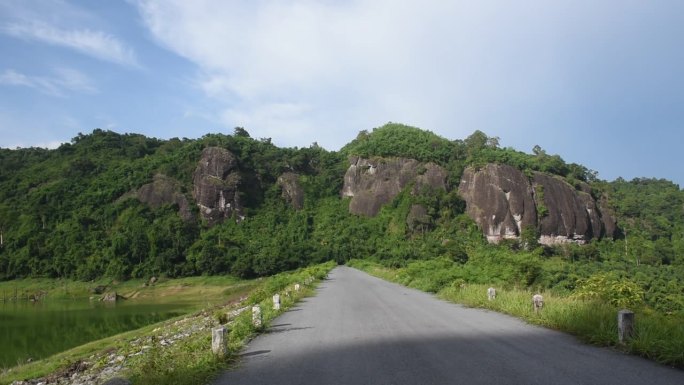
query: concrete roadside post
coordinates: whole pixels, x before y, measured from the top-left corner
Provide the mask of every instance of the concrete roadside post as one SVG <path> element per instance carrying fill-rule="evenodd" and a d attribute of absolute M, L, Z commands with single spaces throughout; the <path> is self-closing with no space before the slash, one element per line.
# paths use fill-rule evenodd
<path fill-rule="evenodd" d="M 543 308 L 544 304 L 543 296 L 539 294 L 535 294 L 532 299 L 534 309 L 535 313 L 539 313 L 539 311 Z"/>
<path fill-rule="evenodd" d="M 496 297 L 496 292 L 495 288 L 491 287 L 489 287 L 487 291 L 488 299 L 490 301 L 494 300 Z"/>
<path fill-rule="evenodd" d="M 259 328 L 262 326 L 262 315 L 260 305 L 256 305 L 252 307 L 252 323 L 254 327 Z"/>
<path fill-rule="evenodd" d="M 618 338 L 620 344 L 624 344 L 633 336 L 634 330 L 634 312 L 626 309 L 618 311 Z"/>
<path fill-rule="evenodd" d="M 275 294 L 272 299 L 273 299 L 273 306 L 274 310 L 279 310 L 280 308 L 280 296 L 279 294 Z"/>
<path fill-rule="evenodd" d="M 298 292 L 300 289 L 300 284 L 298 283 L 294 285 L 295 292 L 296 291 Z"/>
<path fill-rule="evenodd" d="M 223 358 L 227 354 L 226 327 L 220 327 L 218 328 L 212 329 L 212 350 L 213 354 Z"/>

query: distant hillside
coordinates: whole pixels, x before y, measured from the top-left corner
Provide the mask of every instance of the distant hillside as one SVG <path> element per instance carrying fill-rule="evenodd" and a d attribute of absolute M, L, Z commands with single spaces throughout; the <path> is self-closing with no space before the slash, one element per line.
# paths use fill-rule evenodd
<path fill-rule="evenodd" d="M 241 276 L 265 275 L 326 260 L 344 261 L 353 257 L 371 257 L 392 264 L 441 256 L 465 263 L 472 249 L 486 246 L 485 237 L 468 214 L 458 188 L 466 169 L 480 170 L 491 164 L 508 164 L 530 179 L 535 171 L 556 176 L 572 189 L 582 192 L 614 214 L 619 228 L 616 241 L 595 241 L 583 249 L 573 245 L 541 248 L 539 252 L 548 257 L 556 255 L 572 260 L 636 261 L 650 265 L 684 265 L 684 192 L 669 181 L 644 179 L 608 182 L 597 179 L 596 173 L 578 164 L 570 164 L 536 146 L 532 155 L 498 145 L 498 140 L 478 131 L 464 139 L 449 140 L 413 127 L 392 123 L 361 134 L 337 153 L 314 146 L 306 148 L 278 148 L 267 139 L 252 139 L 247 131 L 237 127 L 232 135 L 209 134 L 199 139 L 176 139 L 164 140 L 100 130 L 78 137 L 54 150 L 36 149 L 0 150 L 0 280 L 31 276 L 68 277 L 86 280 L 103 275 L 121 279 L 159 275 L 174 276 L 229 273 Z M 391 197 L 373 209 L 374 216 L 352 214 L 342 192 L 350 157 L 369 159 L 412 159 L 417 161 L 412 178 L 397 188 Z M 525 250 L 537 247 L 519 233 L 498 247 Z M 429 162 L 445 170 L 429 174 L 444 181 L 424 183 L 437 189 L 418 189 Z"/>

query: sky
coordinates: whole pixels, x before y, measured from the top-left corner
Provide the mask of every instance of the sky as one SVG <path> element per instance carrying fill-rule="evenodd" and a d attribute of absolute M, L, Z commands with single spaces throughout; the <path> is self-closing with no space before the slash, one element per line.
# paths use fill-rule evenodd
<path fill-rule="evenodd" d="M 315 142 L 328 150 L 337 150 L 364 131 L 392 121 L 423 128 L 451 140 L 464 139 L 477 129 L 499 138 L 499 145 L 530 153 L 534 145 L 598 172 L 601 179 L 648 177 L 670 179 L 684 188 L 684 2 L 677 0 L 557 0 L 553 1 L 437 0 L 132 0 L 123 1 L 0 0 L 0 147 L 10 148 L 35 146 L 53 148 L 95 128 L 162 138 L 198 138 L 208 133 L 232 133 L 235 126 L 244 127 L 254 138 L 271 138 L 274 144 L 285 147 L 307 147 Z"/>

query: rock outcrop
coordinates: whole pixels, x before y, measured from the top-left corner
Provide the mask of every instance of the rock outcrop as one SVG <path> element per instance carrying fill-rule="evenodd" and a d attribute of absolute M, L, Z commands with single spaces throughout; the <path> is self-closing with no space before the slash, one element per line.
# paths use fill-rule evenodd
<path fill-rule="evenodd" d="M 242 218 L 242 210 L 238 189 L 241 179 L 236 158 L 230 151 L 217 147 L 208 147 L 203 150 L 201 158 L 193 175 L 193 196 L 199 207 L 201 216 L 211 225 L 215 224 L 232 217 Z"/>
<path fill-rule="evenodd" d="M 494 242 L 503 239 L 517 238 L 522 230 L 528 226 L 536 226 L 537 220 L 537 212 L 534 197 L 534 191 L 526 176 L 511 166 L 490 164 L 478 171 L 469 168 L 464 171 L 459 187 L 459 193 L 466 202 L 467 214 L 478 223 L 489 240 Z"/>
<path fill-rule="evenodd" d="M 277 184 L 281 189 L 281 195 L 286 202 L 293 208 L 296 210 L 301 210 L 304 205 L 304 192 L 299 180 L 299 175 L 291 172 L 286 172 L 277 178 Z"/>
<path fill-rule="evenodd" d="M 181 191 L 181 185 L 177 180 L 161 174 L 154 175 L 153 182 L 144 185 L 134 192 L 134 194 L 138 200 L 154 208 L 158 208 L 162 206 L 174 204 L 178 206 L 178 212 L 182 219 L 186 221 L 192 221 L 194 217 L 187 199 Z"/>
<path fill-rule="evenodd" d="M 468 215 L 477 222 L 490 242 L 497 242 L 503 239 L 516 239 L 526 227 L 530 227 L 537 230 L 540 235 L 540 243 L 549 245 L 568 242 L 585 243 L 593 238 L 613 237 L 616 229 L 614 219 L 608 214 L 603 214 L 595 199 L 591 195 L 589 186 L 581 183 L 578 190 L 561 178 L 543 173 L 535 172 L 529 177 L 519 170 L 507 165 L 490 164 L 479 170 L 469 168 L 465 170 L 459 187 L 459 192 L 466 202 Z"/>
<path fill-rule="evenodd" d="M 418 204 L 412 205 L 408 215 L 407 216 L 406 221 L 408 228 L 411 232 L 424 231 L 428 230 L 431 226 L 431 218 L 425 206 Z"/>
<path fill-rule="evenodd" d="M 423 188 L 440 189 L 446 189 L 446 183 L 447 171 L 433 163 L 421 163 L 414 159 L 398 158 L 380 158 L 368 159 L 353 157 L 349 159 L 351 164 L 345 175 L 342 196 L 352 198 L 349 207 L 350 212 L 357 215 L 376 216 L 383 205 L 395 198 L 404 188 L 413 183 L 413 192 L 418 194 Z"/>

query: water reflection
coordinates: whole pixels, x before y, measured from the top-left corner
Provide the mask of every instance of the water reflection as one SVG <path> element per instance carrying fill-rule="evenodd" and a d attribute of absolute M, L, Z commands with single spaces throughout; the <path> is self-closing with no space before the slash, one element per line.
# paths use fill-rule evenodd
<path fill-rule="evenodd" d="M 84 343 L 141 327 L 186 313 L 197 306 L 192 303 L 160 304 L 154 303 L 140 303 L 129 301 L 114 303 L 86 301 L 0 302 L 0 367 L 8 367 L 27 360 L 42 358 Z"/>

